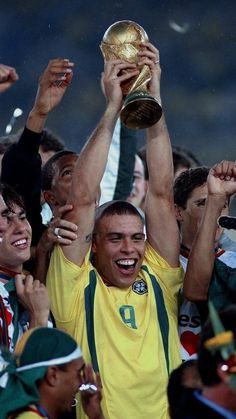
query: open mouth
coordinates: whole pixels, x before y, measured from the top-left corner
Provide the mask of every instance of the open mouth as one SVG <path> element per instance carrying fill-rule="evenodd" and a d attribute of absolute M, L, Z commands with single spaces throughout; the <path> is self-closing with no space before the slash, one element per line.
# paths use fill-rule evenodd
<path fill-rule="evenodd" d="M 12 243 L 12 247 L 13 246 L 17 248 L 24 249 L 26 248 L 28 244 L 28 240 L 26 238 L 22 238 L 22 239 L 17 240 Z"/>
<path fill-rule="evenodd" d="M 135 268 L 137 263 L 137 259 L 133 259 L 134 258 L 130 259 L 120 259 L 116 261 L 116 265 L 117 265 L 120 271 L 129 272 L 133 272 Z"/>

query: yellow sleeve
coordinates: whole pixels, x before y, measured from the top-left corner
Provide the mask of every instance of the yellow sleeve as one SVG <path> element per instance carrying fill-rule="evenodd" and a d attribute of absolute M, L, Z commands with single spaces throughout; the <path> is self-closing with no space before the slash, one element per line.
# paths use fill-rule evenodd
<path fill-rule="evenodd" d="M 87 254 L 85 259 L 81 267 L 73 263 L 66 258 L 60 246 L 55 246 L 51 256 L 50 263 L 47 275 L 47 279 L 46 283 L 50 299 L 50 308 L 57 323 L 58 322 L 68 322 L 72 320 L 76 313 L 75 307 L 80 303 L 80 300 L 83 296 L 83 292 L 88 280 L 90 269 L 91 271 L 92 266 L 89 260 L 90 250 Z"/>
<path fill-rule="evenodd" d="M 157 279 L 164 292 L 171 297 L 172 296 L 176 297 L 180 289 L 183 284 L 184 276 L 184 271 L 181 265 L 176 268 L 171 267 L 166 260 L 161 257 L 153 248 L 147 241 L 146 246 L 145 255 L 143 264 L 149 266 L 154 275 Z"/>

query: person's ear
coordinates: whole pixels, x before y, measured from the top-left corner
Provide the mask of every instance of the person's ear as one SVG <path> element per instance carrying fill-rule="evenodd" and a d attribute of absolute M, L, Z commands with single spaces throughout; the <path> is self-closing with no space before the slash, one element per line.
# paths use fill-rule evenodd
<path fill-rule="evenodd" d="M 96 252 L 97 247 L 96 244 L 96 240 L 94 236 L 93 236 L 92 240 L 92 244 L 91 248 L 94 255 Z"/>
<path fill-rule="evenodd" d="M 179 222 L 183 221 L 182 212 L 183 211 L 182 208 L 175 204 L 175 215 L 178 222 L 179 220 Z"/>
<path fill-rule="evenodd" d="M 47 202 L 49 206 L 54 206 L 58 203 L 57 202 L 52 191 L 48 190 L 46 191 L 43 192 L 43 193 L 45 201 Z"/>
<path fill-rule="evenodd" d="M 45 375 L 45 379 L 47 382 L 49 386 L 54 387 L 57 385 L 59 378 L 59 370 L 57 366 L 49 366 Z"/>

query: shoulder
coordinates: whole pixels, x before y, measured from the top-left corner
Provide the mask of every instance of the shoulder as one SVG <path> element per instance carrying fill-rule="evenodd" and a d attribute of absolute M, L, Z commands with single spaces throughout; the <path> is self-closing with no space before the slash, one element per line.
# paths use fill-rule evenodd
<path fill-rule="evenodd" d="M 172 270 L 170 271 L 177 271 L 182 270 L 182 267 L 180 263 L 179 266 L 180 267 L 175 268 L 171 267 L 169 263 L 154 249 L 148 241 L 146 241 L 146 247 L 144 257 L 144 264 L 153 264 L 160 267 L 160 268 Z"/>
<path fill-rule="evenodd" d="M 59 245 L 55 246 L 51 256 L 50 261 L 49 267 L 47 275 L 47 285 L 52 281 L 61 282 L 59 281 L 64 281 L 68 282 L 68 279 L 73 279 L 77 281 L 77 279 L 87 275 L 93 267 L 90 261 L 90 249 L 85 257 L 84 261 L 81 266 L 79 266 L 71 261 L 65 256 L 62 248 Z"/>
<path fill-rule="evenodd" d="M 181 265 L 176 268 L 171 267 L 166 260 L 161 257 L 152 247 L 149 243 L 147 243 L 142 267 L 141 270 L 145 277 L 150 279 L 153 285 L 157 282 L 162 289 L 165 294 L 170 296 L 173 295 L 175 299 L 182 284 L 183 286 L 184 271 Z"/>

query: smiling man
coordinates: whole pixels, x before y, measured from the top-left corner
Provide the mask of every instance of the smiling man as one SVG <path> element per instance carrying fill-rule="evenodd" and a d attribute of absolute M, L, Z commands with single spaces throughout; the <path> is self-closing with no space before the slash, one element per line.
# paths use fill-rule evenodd
<path fill-rule="evenodd" d="M 19 337 L 29 327 L 42 326 L 46 326 L 48 322 L 49 308 L 49 302 L 46 287 L 37 280 L 34 281 L 32 275 L 22 275 L 23 263 L 30 258 L 31 234 L 32 236 L 31 228 L 26 218 L 24 205 L 20 197 L 12 189 L 5 185 L 0 185 L 0 211 L 1 215 L 0 220 L 0 232 L 1 236 L 0 245 L 0 343 L 8 348 L 12 351 Z"/>
<path fill-rule="evenodd" d="M 217 218 L 221 215 L 227 215 L 229 211 L 229 202 L 236 190 L 235 175 L 235 168 L 233 162 L 223 161 L 212 168 L 200 167 L 189 169 L 181 173 L 177 178 L 174 185 L 174 195 L 177 218 L 180 225 L 182 242 L 180 260 L 186 272 L 184 284 L 185 299 L 182 298 L 179 313 L 179 332 L 181 344 L 181 355 L 183 360 L 196 357 L 201 327 L 201 323 L 204 323 L 207 312 L 206 300 L 213 284 L 215 281 L 218 299 L 222 299 L 224 294 L 232 298 L 231 303 L 235 303 L 234 292 L 230 292 L 230 282 L 226 272 L 236 267 L 236 253 L 231 251 L 222 249 L 220 245 L 220 241 L 223 229 L 217 225 Z M 225 267 L 225 271 L 213 271 L 218 265 Z M 220 283 L 223 288 L 220 290 Z"/>
<path fill-rule="evenodd" d="M 115 201 L 103 205 L 97 209 L 96 221 L 94 230 L 92 250 L 93 252 L 94 264 L 99 272 L 103 272 L 103 281 L 108 285 L 113 285 L 119 288 L 127 288 L 132 285 L 140 270 L 145 250 L 145 236 L 143 230 L 143 223 L 140 213 L 131 205 L 123 201 Z"/>
<path fill-rule="evenodd" d="M 91 362 L 94 370 L 100 372 L 103 390 L 102 410 L 105 418 L 133 418 L 142 419 L 146 417 L 164 419 L 168 418 L 168 405 L 166 393 L 169 372 L 180 363 L 177 329 L 177 294 L 182 281 L 182 270 L 179 266 L 179 234 L 173 205 L 173 177 L 172 156 L 168 132 L 163 115 L 158 123 L 148 129 L 147 136 L 148 161 L 150 176 L 150 181 L 146 204 L 147 240 L 145 240 L 143 221 L 137 209 L 130 202 L 120 201 L 111 201 L 96 209 L 97 192 L 104 172 L 113 132 L 123 101 L 121 83 L 136 75 L 139 67 L 120 60 L 108 62 L 105 66 L 104 83 L 107 100 L 107 107 L 103 117 L 80 154 L 73 172 L 71 188 L 68 203 L 73 205 L 73 209 L 66 214 L 66 219 L 78 225 L 78 238 L 69 246 L 56 246 L 52 254 L 47 279 L 47 285 L 51 300 L 51 308 L 58 326 L 73 335 L 83 350 L 85 362 Z M 149 86 L 150 94 L 160 100 L 160 79 L 159 52 L 151 43 L 143 44 L 142 51 L 139 56 L 139 65 L 149 65 L 152 75 Z M 83 417 L 81 410 L 78 417 Z M 128 69 L 132 72 L 122 72 Z"/>

